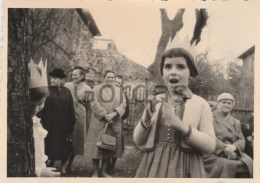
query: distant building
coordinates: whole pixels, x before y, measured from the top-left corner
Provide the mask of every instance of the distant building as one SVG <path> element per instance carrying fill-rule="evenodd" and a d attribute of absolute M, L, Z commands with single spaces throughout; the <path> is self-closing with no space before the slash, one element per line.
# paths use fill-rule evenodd
<path fill-rule="evenodd" d="M 243 66 L 242 73 L 244 78 L 253 77 L 254 75 L 254 62 L 255 46 L 253 46 L 247 50 L 238 57 L 238 58 L 243 60 L 243 64 L 242 68 Z"/>
<path fill-rule="evenodd" d="M 254 108 L 254 70 L 255 46 L 253 46 L 247 50 L 238 57 L 238 58 L 243 60 L 242 69 L 242 73 L 241 86 L 240 95 L 239 99 L 242 105 L 241 105 L 244 109 L 253 110 Z"/>
<path fill-rule="evenodd" d="M 110 39 L 106 39 L 99 37 L 94 37 L 92 48 L 92 49 L 107 50 L 111 50 L 116 51 L 116 47 L 114 41 Z"/>

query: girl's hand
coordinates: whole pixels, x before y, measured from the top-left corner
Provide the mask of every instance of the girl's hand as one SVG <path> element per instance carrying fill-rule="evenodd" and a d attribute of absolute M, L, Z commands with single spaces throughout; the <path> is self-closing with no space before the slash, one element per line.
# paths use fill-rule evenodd
<path fill-rule="evenodd" d="M 154 96 L 150 95 L 152 96 L 148 96 L 148 99 L 145 110 L 146 114 L 146 116 L 148 119 L 152 119 L 151 118 L 156 109 L 155 106 L 157 103 L 157 102 L 158 101 L 154 100 Z"/>
<path fill-rule="evenodd" d="M 166 120 L 165 119 L 165 123 L 166 125 L 170 125 L 172 126 L 176 129 L 178 130 L 180 129 L 182 124 L 183 124 L 180 118 L 174 113 L 174 109 L 170 106 L 166 105 L 165 110 L 165 116 L 164 116 Z"/>
<path fill-rule="evenodd" d="M 40 177 L 60 177 L 60 172 L 55 172 L 56 168 L 52 167 L 47 167 L 43 169 L 42 169 Z"/>
<path fill-rule="evenodd" d="M 155 107 L 157 103 L 157 102 L 154 97 L 155 96 L 150 95 L 149 97 L 148 95 L 148 99 L 145 107 L 144 113 L 141 120 L 142 120 L 145 125 L 145 126 L 149 126 L 151 122 L 151 119 L 156 109 Z"/>

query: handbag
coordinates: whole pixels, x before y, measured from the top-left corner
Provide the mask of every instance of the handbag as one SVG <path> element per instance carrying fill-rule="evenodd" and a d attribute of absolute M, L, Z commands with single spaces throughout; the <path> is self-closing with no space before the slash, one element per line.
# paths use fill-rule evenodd
<path fill-rule="evenodd" d="M 106 123 L 102 133 L 96 145 L 100 148 L 107 150 L 114 151 L 116 151 L 116 137 L 112 136 L 113 135 L 106 134 L 107 128 L 109 124 L 107 123 Z"/>

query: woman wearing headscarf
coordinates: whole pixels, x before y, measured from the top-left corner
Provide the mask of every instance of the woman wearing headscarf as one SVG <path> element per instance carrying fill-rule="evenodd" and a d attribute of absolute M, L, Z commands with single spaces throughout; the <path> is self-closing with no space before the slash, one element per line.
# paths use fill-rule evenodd
<path fill-rule="evenodd" d="M 49 73 L 50 77 L 50 82 L 51 86 L 49 88 L 50 93 L 46 100 L 45 105 L 43 109 L 39 115 L 42 119 L 43 127 L 49 132 L 45 140 L 45 151 L 48 157 L 48 166 L 53 166 L 55 160 L 61 160 L 61 173 L 65 175 L 67 166 L 69 154 L 71 154 L 72 147 L 71 140 L 71 135 L 74 128 L 75 120 L 75 114 L 73 100 L 69 89 L 63 86 L 63 79 L 67 77 L 63 69 L 56 68 L 51 72 Z"/>
<path fill-rule="evenodd" d="M 204 162 L 208 177 L 213 178 L 224 178 L 247 177 L 252 177 L 253 171 L 253 164 L 252 160 L 248 155 L 244 153 L 245 144 L 245 140 L 241 130 L 241 125 L 240 121 L 235 118 L 230 114 L 235 104 L 235 100 L 233 96 L 229 93 L 223 93 L 217 97 L 217 109 L 213 112 L 215 134 L 217 138 L 217 145 L 215 150 L 213 154 L 206 154 L 203 156 Z"/>

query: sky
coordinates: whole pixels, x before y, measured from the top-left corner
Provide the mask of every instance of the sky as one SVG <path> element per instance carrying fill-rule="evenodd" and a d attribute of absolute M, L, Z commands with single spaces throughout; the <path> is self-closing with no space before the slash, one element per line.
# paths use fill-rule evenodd
<path fill-rule="evenodd" d="M 162 6 L 162 4 L 150 3 L 149 4 L 132 1 L 134 2 L 123 3 L 116 7 L 113 3 L 103 4 L 89 4 L 88 9 L 91 13 L 101 33 L 104 38 L 113 39 L 116 44 L 118 51 L 126 56 L 130 59 L 146 67 L 150 65 L 154 61 L 157 45 L 161 35 L 161 21 L 159 8 L 166 8 L 169 18 L 172 19 L 178 10 L 173 6 Z M 224 5 L 210 7 L 207 9 L 209 17 L 207 24 L 202 33 L 202 40 L 197 47 L 197 53 L 209 50 L 209 56 L 211 60 L 218 60 L 224 64 L 236 59 L 242 53 L 255 44 L 255 32 L 257 12 L 257 7 L 250 3 L 233 6 L 225 6 L 225 3 L 221 3 Z M 186 8 L 184 16 L 184 26 L 181 31 L 181 36 L 189 35 L 191 38 L 195 22 L 195 13 L 194 8 Z"/>

